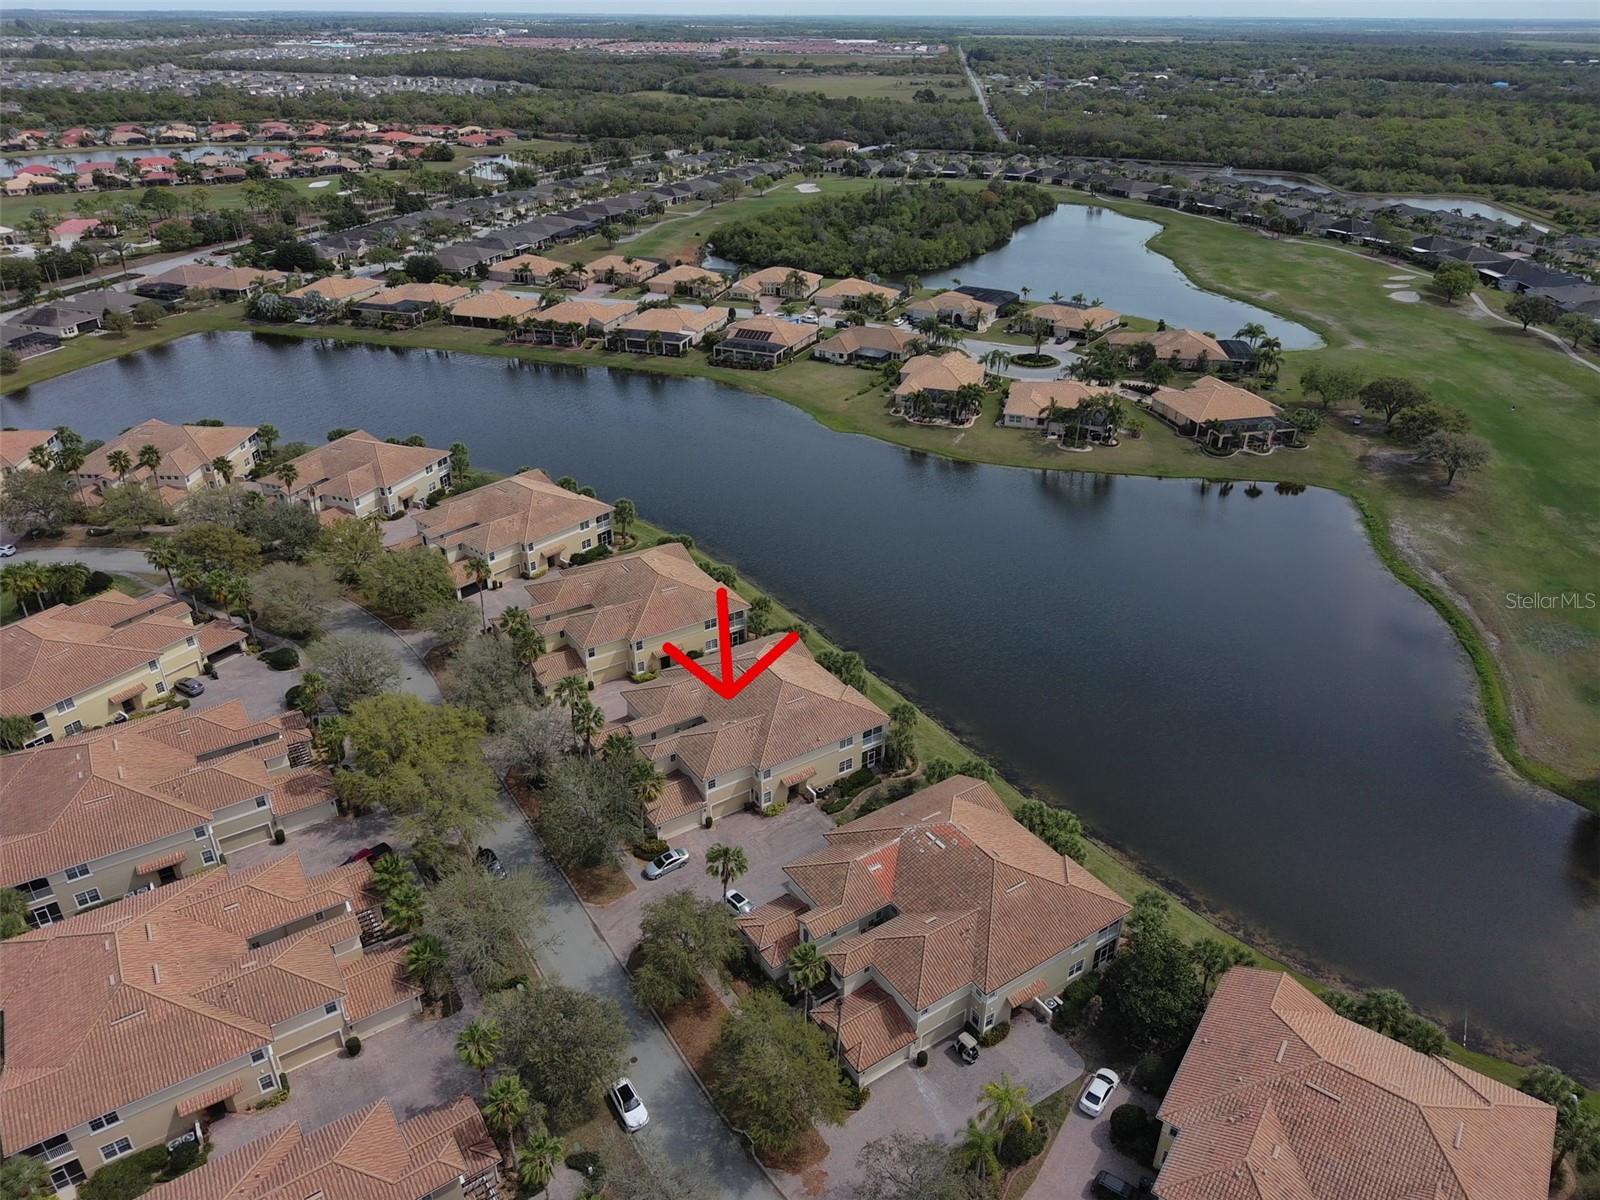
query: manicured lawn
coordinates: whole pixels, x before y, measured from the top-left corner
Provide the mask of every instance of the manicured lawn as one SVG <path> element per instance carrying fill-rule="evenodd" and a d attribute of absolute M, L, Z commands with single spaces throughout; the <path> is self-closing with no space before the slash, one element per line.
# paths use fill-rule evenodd
<path fill-rule="evenodd" d="M 116 334 L 87 335 L 65 341 L 59 350 L 24 360 L 18 372 L 0 378 L 0 395 L 7 395 L 31 385 L 78 369 L 164 343 L 189 334 L 234 327 L 243 313 L 245 306 L 241 303 L 215 306 L 169 316 L 151 328 L 134 328 L 124 336 Z"/>

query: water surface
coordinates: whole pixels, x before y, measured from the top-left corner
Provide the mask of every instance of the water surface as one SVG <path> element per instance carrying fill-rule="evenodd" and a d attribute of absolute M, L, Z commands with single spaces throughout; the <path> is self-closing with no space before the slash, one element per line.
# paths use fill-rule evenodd
<path fill-rule="evenodd" d="M 508 471 L 529 463 L 635 500 L 653 521 L 693 533 L 702 547 L 775 591 L 1025 784 L 1080 813 L 1095 831 L 1253 930 L 1351 979 L 1397 987 L 1437 1012 L 1540 1044 L 1568 1067 L 1600 1081 L 1600 823 L 1571 804 L 1508 776 L 1487 747 L 1466 663 L 1440 619 L 1378 564 L 1347 501 L 1323 490 L 1289 494 L 1170 481 L 960 465 L 863 437 L 834 434 L 786 404 L 708 383 L 445 354 L 214 333 L 80 371 L 4 401 L 5 425 L 69 424 L 99 438 L 146 417 L 276 423 L 285 437 L 318 441 L 334 426 L 468 444 L 481 465 Z"/>
<path fill-rule="evenodd" d="M 1133 218 L 1095 205 L 1062 204 L 1051 214 L 1018 230 L 1008 243 L 947 271 L 925 277 L 927 286 L 977 285 L 1018 291 L 1024 286 L 1031 288 L 1030 300 L 1043 300 L 1056 291 L 1068 297 L 1080 292 L 1119 312 L 1166 321 L 1170 326 L 1197 329 L 1225 339 L 1250 322 L 1261 324 L 1288 349 L 1308 349 L 1321 344 L 1314 331 L 1264 309 L 1204 290 L 1188 279 L 1172 260 L 1144 245 L 1162 229 L 1157 222 Z"/>

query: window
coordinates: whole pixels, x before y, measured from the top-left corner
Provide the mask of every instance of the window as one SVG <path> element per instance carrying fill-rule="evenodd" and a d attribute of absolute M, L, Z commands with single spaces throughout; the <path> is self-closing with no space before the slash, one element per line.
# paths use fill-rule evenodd
<path fill-rule="evenodd" d="M 64 733 L 67 735 L 74 735 L 82 732 L 84 728 L 83 722 L 79 720 L 75 720 L 64 726 Z"/>
<path fill-rule="evenodd" d="M 114 1110 L 103 1115 L 91 1119 L 88 1123 L 88 1127 L 91 1132 L 97 1132 L 120 1124 L 121 1120 L 119 1113 Z"/>
<path fill-rule="evenodd" d="M 79 908 L 101 902 L 101 894 L 98 888 L 92 888 L 75 894 L 74 901 Z"/>
<path fill-rule="evenodd" d="M 868 741 L 873 739 L 882 735 L 884 731 L 884 725 L 877 725 L 863 732 L 863 741 Z"/>
<path fill-rule="evenodd" d="M 265 1061 L 267 1057 L 267 1052 L 263 1049 L 258 1049 L 251 1052 L 250 1057 L 251 1063 L 258 1065 Z"/>
<path fill-rule="evenodd" d="M 591 521 L 586 519 L 581 522 L 579 527 L 581 531 L 584 530 L 588 530 L 591 526 Z"/>
<path fill-rule="evenodd" d="M 1098 969 L 1115 956 L 1118 942 L 1114 939 L 1101 945 L 1095 952 L 1093 962 L 1094 967 Z"/>
<path fill-rule="evenodd" d="M 715 779 L 708 780 L 706 785 L 707 791 L 714 790 L 717 786 L 717 780 Z"/>
<path fill-rule="evenodd" d="M 54 705 L 55 709 L 58 714 L 63 714 L 75 708 L 75 700 L 69 696 L 69 698 L 59 701 Z"/>
<path fill-rule="evenodd" d="M 339 1005 L 337 1001 L 329 1001 L 324 1006 L 324 1010 L 325 1015 L 333 1015 L 339 1013 Z"/>
<path fill-rule="evenodd" d="M 581 543 L 581 550 L 587 550 L 592 548 L 593 540 L 589 538 L 584 538 Z"/>
<path fill-rule="evenodd" d="M 764 781 L 770 779 L 772 774 L 771 768 L 763 769 L 762 778 Z"/>
<path fill-rule="evenodd" d="M 273 1091 L 277 1089 L 277 1080 L 275 1075 L 269 1072 L 258 1077 L 258 1086 L 260 1091 L 264 1093 Z"/>
<path fill-rule="evenodd" d="M 596 656 L 596 648 L 591 647 L 586 650 L 586 657 L 591 659 Z"/>
<path fill-rule="evenodd" d="M 637 652 L 641 652 L 645 649 L 645 644 L 642 640 L 634 642 L 633 649 Z"/>
<path fill-rule="evenodd" d="M 839 762 L 837 770 L 842 775 L 851 772 L 854 768 L 853 758 L 848 758 Z"/>
<path fill-rule="evenodd" d="M 215 852 L 208 847 L 202 850 L 201 857 L 203 864 L 208 865 L 215 865 L 217 860 Z"/>
<path fill-rule="evenodd" d="M 1079 960 L 1074 963 L 1069 971 L 1069 979 L 1074 977 L 1083 971 L 1085 965 L 1083 960 Z"/>
<path fill-rule="evenodd" d="M 763 806 L 771 805 L 773 792 L 769 789 L 762 792 L 762 800 Z"/>
<path fill-rule="evenodd" d="M 996 1018 L 996 1014 L 992 1012 L 985 1014 L 983 1026 L 985 1030 L 989 1029 L 995 1024 Z"/>
<path fill-rule="evenodd" d="M 853 735 L 849 735 L 839 741 L 838 749 L 846 749 L 853 745 L 854 741 Z"/>
<path fill-rule="evenodd" d="M 159 660 L 153 660 L 155 659 L 147 661 L 147 669 L 151 671 L 155 671 L 159 669 Z"/>
<path fill-rule="evenodd" d="M 1113 938 L 1118 934 L 1119 928 L 1119 924 L 1115 922 L 1098 931 L 1096 940 L 1103 941 L 1109 938 Z"/>
<path fill-rule="evenodd" d="M 131 1140 L 127 1137 L 121 1137 L 115 1141 L 100 1147 L 100 1151 L 103 1161 L 110 1162 L 123 1155 L 130 1153 L 133 1148 Z"/>
<path fill-rule="evenodd" d="M 53 902 L 33 909 L 29 913 L 27 920 L 32 927 L 37 928 L 48 926 L 63 920 L 63 916 L 59 904 Z"/>
<path fill-rule="evenodd" d="M 42 1155 L 47 1162 L 54 1162 L 73 1153 L 69 1138 L 64 1134 L 54 1136 L 40 1144 Z"/>
<path fill-rule="evenodd" d="M 165 681 L 157 681 L 154 691 L 157 695 L 164 694 L 167 689 Z"/>
<path fill-rule="evenodd" d="M 50 1173 L 50 1184 L 58 1193 L 69 1186 L 74 1187 L 85 1182 L 87 1177 L 78 1160 L 74 1159 L 72 1161 L 55 1168 Z"/>
<path fill-rule="evenodd" d="M 193 635 L 188 635 L 185 639 L 185 645 L 188 647 L 193 648 L 197 646 L 197 638 Z"/>
<path fill-rule="evenodd" d="M 254 805 L 257 809 L 268 807 L 268 798 L 263 795 L 255 798 Z"/>
<path fill-rule="evenodd" d="M 705 642 L 704 649 L 707 652 L 711 652 L 718 649 L 718 643 L 716 639 L 710 639 Z"/>
<path fill-rule="evenodd" d="M 90 867 L 86 864 L 80 864 L 66 869 L 64 873 L 66 880 L 73 881 L 88 876 L 91 872 Z"/>
<path fill-rule="evenodd" d="M 203 825 L 194 827 L 193 835 L 196 840 L 204 840 L 207 836 L 207 827 Z"/>

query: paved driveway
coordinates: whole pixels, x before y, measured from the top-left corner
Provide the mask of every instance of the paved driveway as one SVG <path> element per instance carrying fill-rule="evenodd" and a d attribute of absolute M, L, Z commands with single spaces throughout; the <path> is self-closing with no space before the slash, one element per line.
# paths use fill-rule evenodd
<path fill-rule="evenodd" d="M 229 865 L 236 868 L 246 868 L 277 859 L 288 853 L 298 854 L 308 875 L 320 874 L 340 865 L 358 849 L 383 841 L 400 844 L 386 813 L 375 811 L 359 817 L 336 817 L 288 834 L 283 847 L 266 841 L 229 853 Z"/>
<path fill-rule="evenodd" d="M 191 701 L 191 710 L 204 710 L 236 699 L 242 702 L 249 717 L 256 720 L 266 719 L 285 711 L 284 697 L 287 690 L 300 682 L 304 671 L 299 668 L 276 672 L 258 658 L 242 651 L 214 660 L 219 677 L 215 679 L 202 679 L 206 692 Z"/>
<path fill-rule="evenodd" d="M 1030 1190 L 1033 1195 L 1050 1200 L 1088 1200 L 1092 1195 L 1092 1180 L 1099 1171 L 1106 1170 L 1136 1185 L 1142 1178 L 1153 1176 L 1156 1172 L 1138 1164 L 1115 1149 L 1110 1141 L 1110 1113 L 1119 1105 L 1135 1100 L 1152 1111 L 1156 1106 L 1153 1098 L 1133 1092 L 1125 1085 L 1117 1088 L 1100 1118 L 1090 1119 L 1075 1107 L 1052 1145 L 1038 1177 Z"/>
<path fill-rule="evenodd" d="M 712 831 L 698 828 L 672 839 L 672 844 L 690 850 L 690 863 L 662 879 L 652 882 L 642 879 L 643 864 L 629 856 L 626 866 L 636 885 L 635 890 L 603 907 L 588 906 L 590 913 L 613 950 L 624 960 L 638 942 L 640 920 L 644 906 L 675 891 L 688 890 L 705 899 L 720 898 L 722 891 L 719 879 L 705 874 L 706 848 L 718 842 L 743 847 L 750 862 L 750 871 L 732 885 L 758 906 L 775 898 L 783 892 L 783 864 L 824 846 L 823 832 L 834 827 L 832 820 L 815 805 L 796 805 L 773 819 L 744 811 L 719 821 Z"/>
<path fill-rule="evenodd" d="M 997 1046 L 982 1050 L 977 1064 L 962 1064 L 950 1040 L 931 1050 L 928 1067 L 901 1066 L 871 1085 L 869 1103 L 840 1127 L 821 1128 L 831 1150 L 820 1171 L 804 1177 L 785 1175 L 778 1177 L 786 1195 L 796 1199 L 820 1196 L 841 1200 L 851 1196 L 859 1180 L 856 1171 L 857 1158 L 865 1144 L 897 1132 L 949 1141 L 955 1139 L 979 1108 L 981 1087 L 1005 1074 L 1027 1087 L 1030 1098 L 1036 1101 L 1073 1082 L 1083 1072 L 1083 1062 L 1070 1043 L 1028 1015 L 1014 1023 L 1011 1035 Z M 1038 1184 L 1033 1195 L 1049 1200 L 1064 1194 Z"/>
<path fill-rule="evenodd" d="M 1044 368 L 1031 368 L 1009 365 L 994 373 L 1007 378 L 1029 380 L 1054 380 L 1066 377 L 1072 364 L 1078 360 L 1079 356 L 1068 351 L 1065 345 L 1059 346 L 1048 340 L 1041 350 L 1059 360 L 1059 366 Z M 997 349 L 1012 355 L 1031 353 L 1031 346 L 993 341 L 973 337 L 962 340 L 961 349 L 971 357 L 981 360 L 987 353 Z"/>

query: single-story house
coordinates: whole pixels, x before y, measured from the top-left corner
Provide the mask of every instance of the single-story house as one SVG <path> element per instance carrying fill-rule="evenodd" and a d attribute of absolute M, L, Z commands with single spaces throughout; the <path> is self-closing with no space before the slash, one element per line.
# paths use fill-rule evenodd
<path fill-rule="evenodd" d="M 646 286 L 650 292 L 661 295 L 684 295 L 704 299 L 710 299 L 722 293 L 727 287 L 727 281 L 719 274 L 702 268 L 686 265 L 679 265 L 657 274 L 647 281 Z"/>
<path fill-rule="evenodd" d="M 918 323 L 936 321 L 974 331 L 986 330 L 996 318 L 999 307 L 958 291 L 947 291 L 934 296 L 913 301 L 906 308 L 906 315 Z"/>
<path fill-rule="evenodd" d="M 417 325 L 450 308 L 469 295 L 468 289 L 451 285 L 410 283 L 395 287 L 385 288 L 349 306 L 351 314 L 358 322 L 396 324 L 409 327 Z"/>
<path fill-rule="evenodd" d="M 582 287 L 584 283 L 584 273 L 581 267 L 533 254 L 522 254 L 496 263 L 489 267 L 486 277 L 491 280 L 544 286 L 553 283 L 563 286 Z"/>
<path fill-rule="evenodd" d="M 817 325 L 794 322 L 771 316 L 759 316 L 742 320 L 732 325 L 712 349 L 712 361 L 718 364 L 770 368 L 788 361 L 816 340 L 820 329 Z"/>
<path fill-rule="evenodd" d="M 300 308 L 317 299 L 326 304 L 343 306 L 368 298 L 384 288 L 381 280 L 365 277 L 346 277 L 338 275 L 329 275 L 287 293 L 286 298 Z"/>
<path fill-rule="evenodd" d="M 1149 344 L 1155 349 L 1156 358 L 1178 369 L 1203 371 L 1214 365 L 1220 365 L 1229 361 L 1227 353 L 1213 336 L 1188 329 L 1169 329 L 1160 331 L 1144 331 L 1120 330 L 1104 335 L 1106 343 L 1127 350 L 1142 344 Z"/>
<path fill-rule="evenodd" d="M 897 288 L 853 277 L 847 277 L 817 290 L 813 297 L 815 304 L 826 309 L 851 309 L 859 307 L 870 297 L 875 297 L 886 308 L 891 307 L 900 301 L 902 294 Z"/>
<path fill-rule="evenodd" d="M 731 311 L 725 308 L 694 310 L 676 307 L 657 307 L 637 311 L 614 327 L 607 338 L 607 344 L 613 348 L 638 353 L 681 355 L 700 342 L 706 333 L 723 328 L 731 320 Z"/>
<path fill-rule="evenodd" d="M 495 290 L 467 296 L 451 306 L 449 320 L 455 324 L 494 328 L 503 328 L 506 321 L 516 322 L 539 310 L 539 298 L 501 290 Z"/>
<path fill-rule="evenodd" d="M 532 313 L 521 321 L 514 340 L 560 346 L 574 346 L 591 336 L 604 336 L 638 311 L 638 305 L 627 301 L 570 299 Z"/>
<path fill-rule="evenodd" d="M 13 323 L 19 329 L 48 335 L 60 339 L 68 339 L 100 328 L 100 314 L 93 312 L 68 307 L 63 304 L 42 306 L 18 316 Z"/>
<path fill-rule="evenodd" d="M 1072 380 L 1016 380 L 1011 383 L 1002 412 L 1002 423 L 1009 428 L 1045 429 L 1050 422 L 1052 412 L 1075 409 L 1090 397 L 1107 390 Z"/>
<path fill-rule="evenodd" d="M 803 299 L 813 294 L 821 286 L 823 276 L 814 273 L 784 266 L 771 266 L 754 272 L 736 281 L 729 289 L 730 295 L 739 299 L 754 300 L 764 296 L 788 299 Z"/>
<path fill-rule="evenodd" d="M 813 358 L 841 365 L 880 366 L 885 363 L 905 361 L 917 337 L 914 333 L 890 326 L 863 325 L 843 328 L 830 338 L 817 343 L 813 351 Z"/>
<path fill-rule="evenodd" d="M 1050 321 L 1054 336 L 1068 336 L 1088 339 L 1100 333 L 1117 328 L 1122 315 L 1105 307 L 1050 303 L 1037 306 L 1027 311 L 1023 316 L 1030 319 Z"/>
<path fill-rule="evenodd" d="M 898 402 L 918 393 L 925 393 L 935 396 L 949 396 L 965 386 L 982 386 L 986 378 L 983 365 L 962 352 L 953 352 L 941 355 L 924 354 L 913 357 L 904 363 L 893 395 Z"/>
<path fill-rule="evenodd" d="M 1291 442 L 1296 434 L 1295 427 L 1281 417 L 1279 407 L 1247 390 L 1208 375 L 1184 390 L 1162 386 L 1150 395 L 1150 410 L 1181 433 L 1194 438 L 1219 451 L 1239 449 L 1260 450 Z"/>
<path fill-rule="evenodd" d="M 591 281 L 619 286 L 636 286 L 663 270 L 665 264 L 658 260 L 613 254 L 604 256 L 587 265 L 586 272 Z"/>

